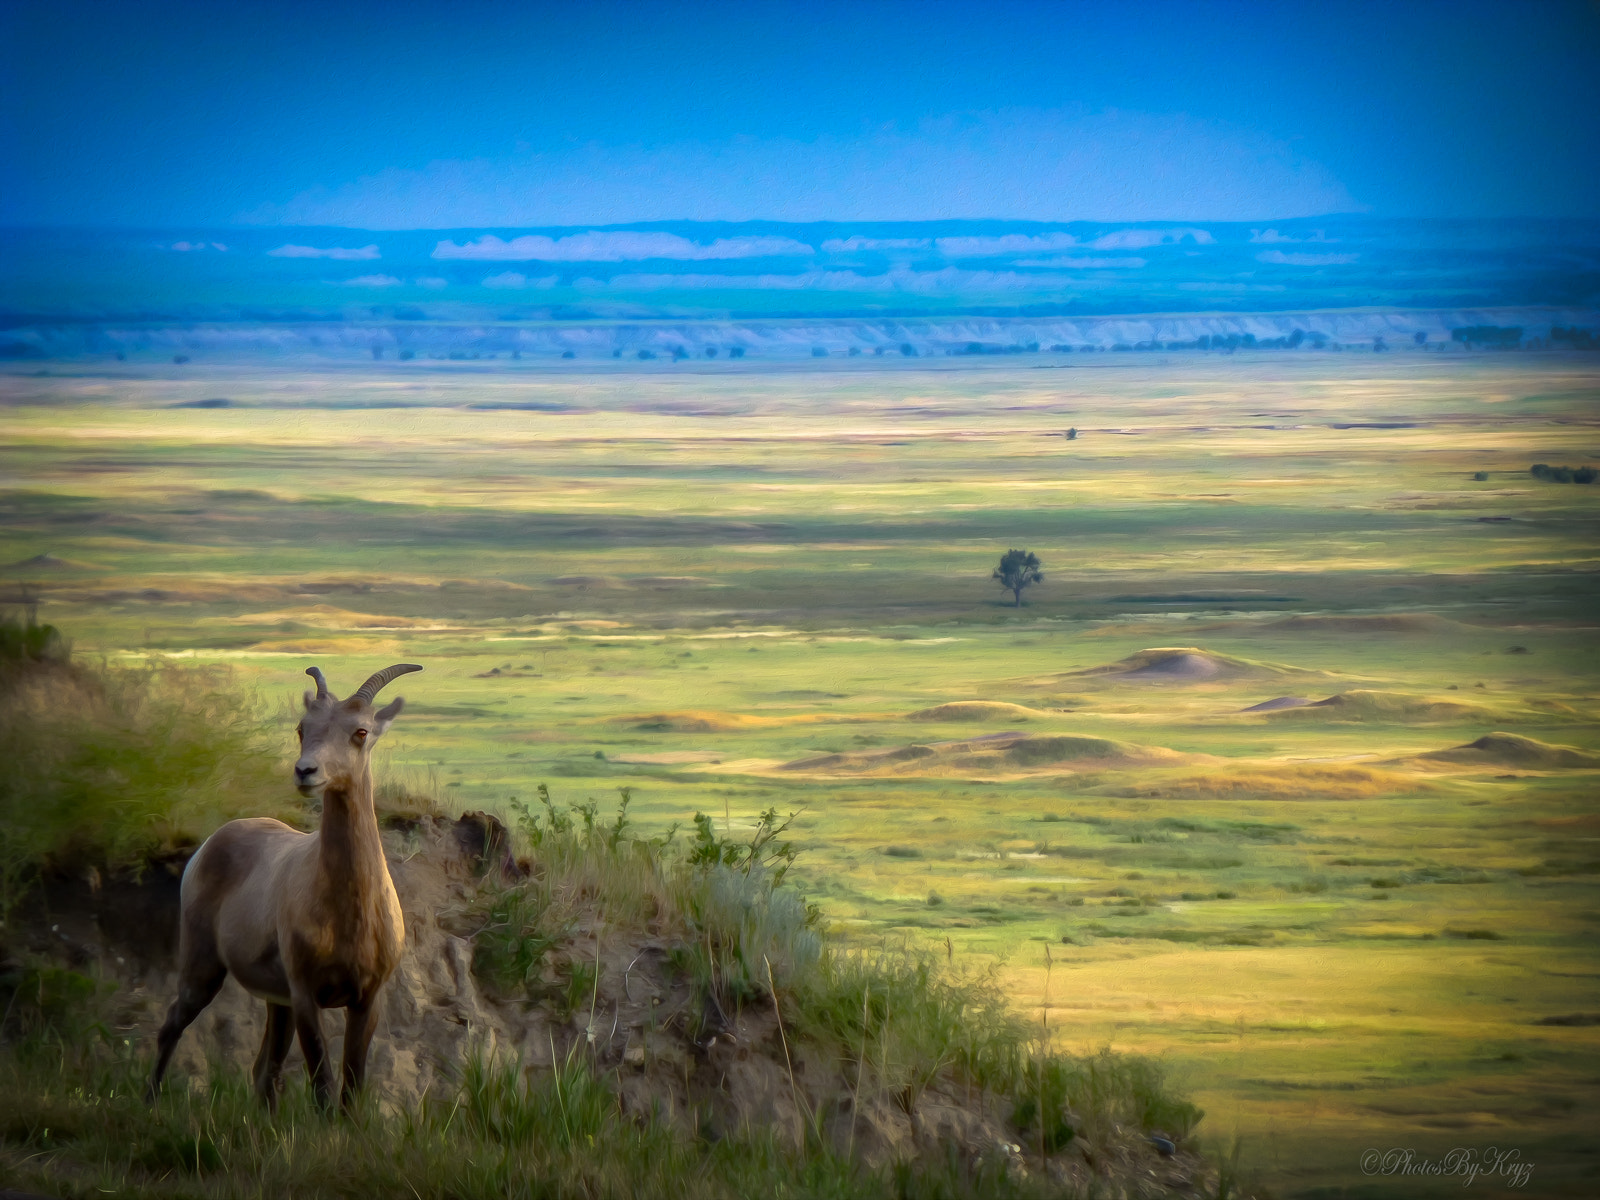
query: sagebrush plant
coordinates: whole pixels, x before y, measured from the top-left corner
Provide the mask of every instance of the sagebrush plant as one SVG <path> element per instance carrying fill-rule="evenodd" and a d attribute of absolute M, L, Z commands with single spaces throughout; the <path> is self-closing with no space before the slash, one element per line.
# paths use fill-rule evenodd
<path fill-rule="evenodd" d="M 187 667 L 161 662 L 129 667 L 84 664 L 63 653 L 51 658 L 7 658 L 0 670 L 0 775 L 0 918 L 6 918 L 40 870 L 88 865 L 112 869 L 138 868 L 162 847 L 192 845 L 234 815 L 270 815 L 303 823 L 304 811 L 285 786 L 279 763 L 287 743 L 276 733 L 263 704 L 240 688 L 228 667 Z"/>
<path fill-rule="evenodd" d="M 817 927 L 821 911 L 784 881 L 797 853 L 792 843 L 780 840 L 797 814 L 780 821 L 775 808 L 762 812 L 748 841 L 718 836 L 711 818 L 698 811 L 694 816 L 695 833 L 674 873 L 680 909 L 686 914 L 692 939 L 690 959 L 701 987 L 708 990 L 723 1012 L 766 996 L 774 983 L 789 984 L 803 978 L 819 962 L 823 946 Z"/>

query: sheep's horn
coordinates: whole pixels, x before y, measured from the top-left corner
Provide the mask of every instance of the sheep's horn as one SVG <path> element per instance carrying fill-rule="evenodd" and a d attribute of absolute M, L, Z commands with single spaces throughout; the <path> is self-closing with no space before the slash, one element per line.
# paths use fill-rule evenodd
<path fill-rule="evenodd" d="M 306 669 L 305 674 L 313 678 L 317 686 L 316 698 L 320 700 L 332 697 L 320 668 L 313 666 Z"/>
<path fill-rule="evenodd" d="M 411 664 L 396 664 L 376 672 L 352 695 L 351 699 L 359 699 L 370 704 L 379 691 L 394 679 L 404 674 L 421 671 L 422 666 Z"/>

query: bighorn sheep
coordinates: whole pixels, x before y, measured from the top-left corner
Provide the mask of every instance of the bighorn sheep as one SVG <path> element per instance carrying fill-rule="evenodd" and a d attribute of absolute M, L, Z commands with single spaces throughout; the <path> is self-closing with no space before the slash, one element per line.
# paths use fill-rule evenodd
<path fill-rule="evenodd" d="M 303 796 L 323 795 L 321 829 L 307 835 L 269 817 L 229 821 L 208 838 L 186 865 L 181 884 L 178 993 L 161 1028 L 149 1092 L 154 1099 L 180 1035 L 216 995 L 229 972 L 267 1007 L 266 1028 L 253 1073 L 255 1090 L 271 1109 L 276 1107 L 283 1063 L 294 1035 L 298 1035 L 318 1104 L 331 1105 L 331 1070 L 323 1042 L 320 1009 L 346 1008 L 341 1104 L 347 1107 L 362 1082 L 374 1025 L 378 992 L 399 961 L 404 939 L 403 917 L 384 855 L 374 808 L 370 749 L 403 708 L 403 697 L 375 712 L 373 698 L 391 679 L 423 668 L 401 663 L 375 673 L 346 701 L 336 699 L 316 666 L 306 670 L 318 687 L 305 693 L 295 783 Z"/>

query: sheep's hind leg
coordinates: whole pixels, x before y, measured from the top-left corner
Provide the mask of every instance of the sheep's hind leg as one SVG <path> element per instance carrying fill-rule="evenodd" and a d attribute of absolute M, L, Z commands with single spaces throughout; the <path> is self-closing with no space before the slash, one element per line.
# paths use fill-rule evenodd
<path fill-rule="evenodd" d="M 317 1103 L 325 1112 L 331 1107 L 332 1073 L 322 1032 L 320 1010 L 313 995 L 292 989 L 291 1000 L 293 1020 Z"/>
<path fill-rule="evenodd" d="M 253 1071 L 255 1091 L 271 1112 L 276 1112 L 282 1084 L 281 1069 L 292 1043 L 294 1032 L 294 1024 L 290 1006 L 268 1002 L 266 1006 L 266 1020 L 262 1043 Z"/>
<path fill-rule="evenodd" d="M 147 1099 L 153 1102 L 159 1091 L 171 1057 L 182 1034 L 212 1000 L 220 989 L 227 975 L 227 969 L 214 954 L 185 963 L 181 972 L 178 995 L 170 1007 L 158 1037 L 158 1052 L 147 1090 Z"/>
<path fill-rule="evenodd" d="M 342 1073 L 341 1106 L 347 1113 L 352 1106 L 355 1094 L 364 1082 L 366 1059 L 376 1025 L 377 1005 L 375 999 L 353 1004 L 347 1006 Z"/>

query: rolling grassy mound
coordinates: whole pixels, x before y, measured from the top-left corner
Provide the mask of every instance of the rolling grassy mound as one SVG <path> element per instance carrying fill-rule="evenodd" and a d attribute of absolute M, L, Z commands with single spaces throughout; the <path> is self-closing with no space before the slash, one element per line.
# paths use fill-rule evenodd
<path fill-rule="evenodd" d="M 47 553 L 41 553 L 26 559 L 6 564 L 3 569 L 8 573 L 20 574 L 39 573 L 53 573 L 73 571 L 94 571 L 103 569 L 94 564 L 60 557 Z"/>
<path fill-rule="evenodd" d="M 1322 673 L 1286 665 L 1257 661 L 1218 653 L 1195 647 L 1159 647 L 1145 649 L 1112 663 L 1067 673 L 1068 677 L 1138 682 L 1170 682 L 1179 683 L 1259 677 L 1314 676 Z"/>
<path fill-rule="evenodd" d="M 1004 720 L 1025 721 L 1052 715 L 1042 711 L 1011 703 L 987 701 L 963 701 L 942 704 L 908 713 L 906 719 L 923 722 L 947 722 Z"/>
<path fill-rule="evenodd" d="M 1247 713 L 1270 712 L 1305 707 L 1315 702 L 1300 697 L 1286 696 L 1280 696 L 1248 707 L 1239 711 Z"/>
<path fill-rule="evenodd" d="M 874 719 L 866 716 L 825 713 L 797 714 L 781 716 L 763 716 L 714 710 L 674 710 L 662 712 L 624 715 L 610 719 L 615 723 L 626 724 L 642 730 L 669 732 L 713 733 L 777 728 L 786 726 L 832 722 L 850 723 Z"/>
<path fill-rule="evenodd" d="M 1178 764 L 1188 759 L 1170 750 L 1095 737 L 1072 735 L 1031 735 L 1011 731 L 965 740 L 903 746 L 885 750 L 834 753 L 812 756 L 784 764 L 779 769 L 798 773 L 896 775 L 941 775 L 970 772 L 989 774 L 1017 774 L 1051 770 L 1077 771 Z"/>
<path fill-rule="evenodd" d="M 665 712 L 634 715 L 614 718 L 615 722 L 631 724 L 640 729 L 679 732 L 730 732 L 753 729 L 773 728 L 788 723 L 785 719 L 707 710 L 680 710 Z"/>
<path fill-rule="evenodd" d="M 1574 747 L 1547 743 L 1531 738 L 1504 732 L 1493 732 L 1467 744 L 1417 756 L 1424 761 L 1490 766 L 1512 766 L 1533 769 L 1590 768 L 1600 767 L 1600 756 Z"/>
<path fill-rule="evenodd" d="M 1023 767 L 1069 762 L 1085 759 L 1103 760 L 1120 757 L 1132 758 L 1143 757 L 1141 753 L 1145 748 L 1108 739 L 1068 735 L 1023 738 L 1011 743 L 1002 753 L 1007 761 Z"/>
<path fill-rule="evenodd" d="M 1303 706 L 1282 708 L 1267 714 L 1271 718 L 1332 721 L 1417 724 L 1457 722 L 1503 718 L 1504 714 L 1480 705 L 1433 699 L 1394 692 L 1358 689 L 1345 692 Z"/>

